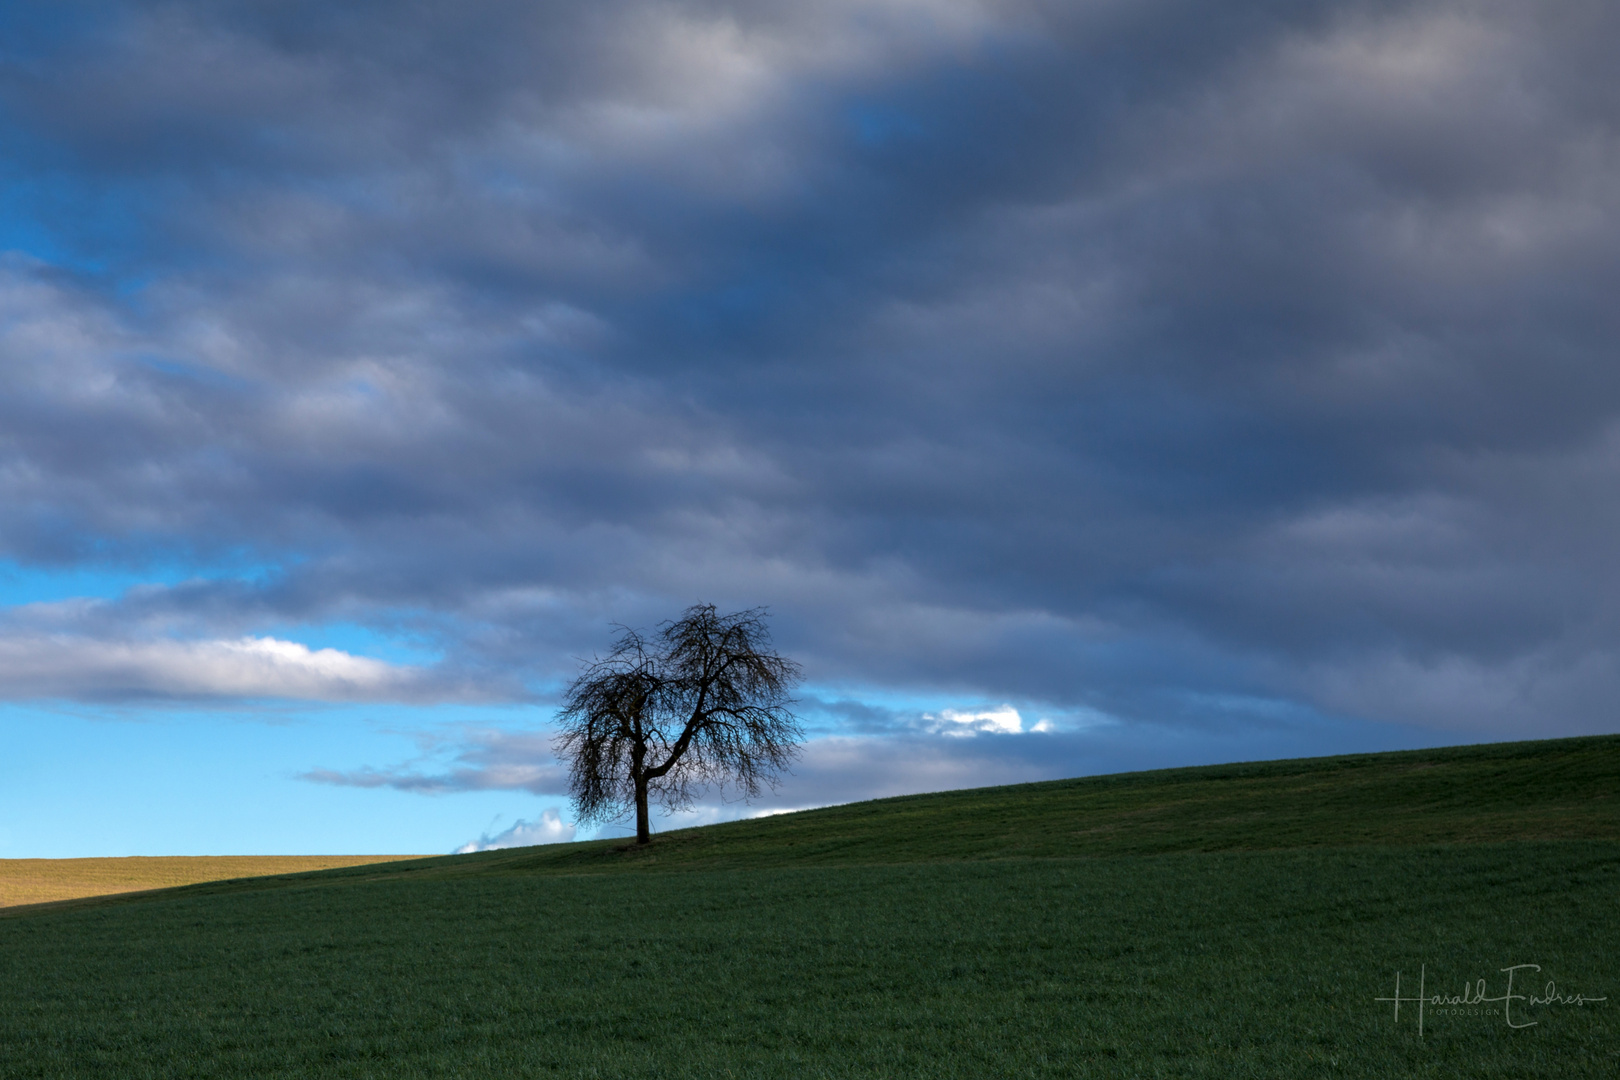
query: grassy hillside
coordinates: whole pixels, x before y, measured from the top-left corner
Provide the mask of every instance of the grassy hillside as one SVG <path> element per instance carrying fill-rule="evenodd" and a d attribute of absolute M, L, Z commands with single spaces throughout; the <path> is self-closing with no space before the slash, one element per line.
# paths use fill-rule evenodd
<path fill-rule="evenodd" d="M 511 869 L 587 871 L 775 866 L 1083 856 L 1566 839 L 1620 839 L 1620 735 L 1153 771 L 894 798 L 661 834 L 653 847 L 639 852 L 621 842 L 528 849 L 523 855 L 491 853 L 478 858 Z"/>
<path fill-rule="evenodd" d="M 664 835 L 645 853 L 616 844 L 563 845 L 197 886 L 138 898 L 29 909 L 0 921 L 0 1077 L 785 1077 L 1608 1077 L 1620 1059 L 1620 855 L 1612 796 L 1620 779 L 1620 738 L 1579 740 L 1167 772 L 892 800 Z M 1512 1029 L 1491 1008 L 1429 1008 L 1421 1038 L 1409 1003 L 1397 1023 L 1387 1003 L 1397 971 L 1454 995 L 1482 978 L 1498 994 L 1504 965 L 1539 964 L 1534 985 L 1609 1001 L 1516 1007 L 1534 1026 Z"/>
<path fill-rule="evenodd" d="M 0 859 L 0 908 L 79 898 L 170 888 L 199 883 L 256 876 L 283 875 L 420 857 L 392 855 L 388 856 L 227 856 L 43 859 Z"/>
<path fill-rule="evenodd" d="M 586 874 L 1076 857 L 1553 840 L 1620 840 L 1620 735 L 1152 771 L 893 798 L 662 833 L 645 849 L 617 840 L 562 844 L 405 861 L 304 876 L 282 875 L 199 886 L 205 892 L 330 885 L 385 878 L 447 879 L 494 874 Z"/>

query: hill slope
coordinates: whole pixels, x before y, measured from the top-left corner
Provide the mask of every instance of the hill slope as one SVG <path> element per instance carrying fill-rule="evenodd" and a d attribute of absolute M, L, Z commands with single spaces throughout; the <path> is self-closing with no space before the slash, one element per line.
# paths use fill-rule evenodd
<path fill-rule="evenodd" d="M 643 850 L 619 840 L 562 844 L 374 864 L 307 874 L 282 874 L 191 886 L 198 892 L 218 892 L 406 878 L 441 879 L 503 874 L 579 874 L 917 863 L 1015 859 L 1562 840 L 1620 840 L 1620 736 L 1598 736 L 1150 771 L 892 798 L 661 833 Z"/>
<path fill-rule="evenodd" d="M 897 799 L 665 834 L 644 851 L 618 843 L 558 845 L 206 885 L 30 909 L 0 920 L 0 1076 L 22 1080 L 75 1077 L 487 1077 L 782 1078 L 1378 1076 L 1572 1079 L 1613 1075 L 1620 1030 L 1619 844 L 1613 803 L 1620 739 L 1577 740 L 1160 772 Z M 1386 1004 L 1400 974 L 1446 992 L 1485 983 L 1497 994 L 1506 964 L 1536 965 L 1530 991 L 1548 983 L 1586 1003 L 1517 1001 L 1519 1029 L 1487 1009 L 1430 1009 L 1420 1037 L 1412 998 L 1397 1016 Z"/>

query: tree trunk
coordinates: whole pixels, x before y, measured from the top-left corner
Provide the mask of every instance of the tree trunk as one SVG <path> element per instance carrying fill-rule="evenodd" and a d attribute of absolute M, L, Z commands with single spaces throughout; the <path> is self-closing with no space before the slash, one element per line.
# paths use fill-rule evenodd
<path fill-rule="evenodd" d="M 636 816 L 637 844 L 646 844 L 650 842 L 650 832 L 648 802 L 648 782 L 644 776 L 636 776 Z"/>

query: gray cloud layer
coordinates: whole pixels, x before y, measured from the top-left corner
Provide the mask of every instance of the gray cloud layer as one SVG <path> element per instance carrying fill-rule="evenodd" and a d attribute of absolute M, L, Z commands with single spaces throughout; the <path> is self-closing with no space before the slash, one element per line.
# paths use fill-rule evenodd
<path fill-rule="evenodd" d="M 695 600 L 774 606 L 781 643 L 824 685 L 912 690 L 1199 725 L 1216 699 L 1495 737 L 1611 729 L 1618 617 L 1613 511 L 1620 472 L 1620 328 L 1612 311 L 1620 260 L 1620 85 L 1606 44 L 1620 38 L 1613 5 L 1469 2 L 1044 4 L 893 0 L 886 3 L 475 3 L 442 8 L 228 3 L 21 5 L 0 24 L 7 262 L 0 269 L 0 552 L 25 565 L 246 560 L 269 573 L 133 595 L 102 610 L 109 627 L 138 626 L 158 607 L 202 639 L 232 641 L 273 623 L 339 620 L 408 628 L 443 647 L 447 669 L 543 683 L 602 642 L 605 621 L 654 621 Z"/>

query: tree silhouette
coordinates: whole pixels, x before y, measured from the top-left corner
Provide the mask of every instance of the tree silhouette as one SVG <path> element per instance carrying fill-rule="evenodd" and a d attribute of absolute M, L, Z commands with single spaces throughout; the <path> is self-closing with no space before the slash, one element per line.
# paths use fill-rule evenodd
<path fill-rule="evenodd" d="M 712 604 L 690 606 L 679 619 L 663 623 L 652 635 L 624 627 L 609 654 L 590 663 L 567 689 L 555 748 L 569 763 L 570 791 L 580 821 L 608 821 L 634 806 L 638 845 L 650 842 L 648 806 L 652 797 L 671 810 L 689 807 L 696 789 L 733 782 L 745 797 L 756 797 L 793 760 L 803 733 L 788 696 L 801 677 L 800 666 L 772 651 L 763 607 L 721 616 Z"/>

